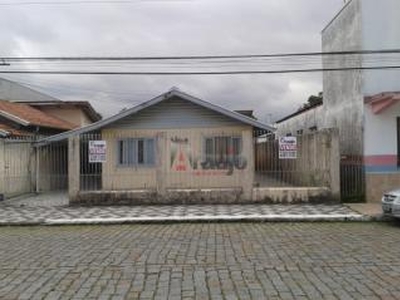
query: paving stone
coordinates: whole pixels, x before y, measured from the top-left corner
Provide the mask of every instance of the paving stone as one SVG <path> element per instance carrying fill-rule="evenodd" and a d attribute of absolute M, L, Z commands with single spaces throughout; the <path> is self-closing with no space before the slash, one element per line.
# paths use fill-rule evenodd
<path fill-rule="evenodd" d="M 140 225 L 37 227 L 0 227 L 0 299 L 400 299 L 400 258 L 397 247 L 400 243 L 400 225 L 396 223 L 194 223 L 190 224 L 146 224 Z"/>

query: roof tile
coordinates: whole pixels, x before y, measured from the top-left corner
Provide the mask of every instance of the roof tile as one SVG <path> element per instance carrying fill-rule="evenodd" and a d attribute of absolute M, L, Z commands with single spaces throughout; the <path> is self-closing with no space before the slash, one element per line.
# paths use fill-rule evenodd
<path fill-rule="evenodd" d="M 49 115 L 43 112 L 28 105 L 20 103 L 14 103 L 4 100 L 0 100 L 0 111 L 10 114 L 26 121 L 30 123 L 30 125 L 52 128 L 68 130 L 78 127 L 74 124 Z"/>

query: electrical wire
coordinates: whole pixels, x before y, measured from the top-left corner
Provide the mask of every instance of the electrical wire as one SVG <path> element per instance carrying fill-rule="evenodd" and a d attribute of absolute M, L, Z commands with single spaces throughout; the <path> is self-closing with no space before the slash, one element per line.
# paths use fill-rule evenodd
<path fill-rule="evenodd" d="M 355 55 L 378 54 L 400 54 L 400 49 L 382 49 L 378 50 L 371 50 L 349 51 L 340 51 L 318 52 L 283 53 L 265 54 L 255 54 L 233 55 L 209 55 L 187 56 L 146 56 L 142 57 L 136 56 L 121 56 L 117 57 L 107 56 L 101 56 L 97 57 L 93 56 L 86 56 L 66 57 L 68 56 L 54 57 L 49 56 L 39 57 L 30 56 L 22 57 L 10 56 L 0 57 L 0 60 L 8 62 L 29 60 L 32 61 L 46 60 L 72 61 L 100 61 L 113 61 L 144 60 L 200 60 L 229 59 L 258 58 L 296 57 L 309 56 L 331 56 L 336 55 L 340 56 L 345 55 Z"/>
<path fill-rule="evenodd" d="M 273 70 L 256 70 L 222 71 L 190 71 L 184 72 L 180 71 L 150 72 L 152 71 L 145 72 L 137 71 L 139 72 L 127 71 L 123 72 L 119 71 L 51 71 L 29 70 L 16 70 L 8 71 L 0 70 L 0 74 L 31 74 L 54 75 L 160 75 L 164 76 L 171 75 L 235 75 L 258 74 L 277 74 L 300 73 L 325 72 L 346 71 L 369 70 L 400 70 L 400 65 L 392 65 L 388 66 L 354 67 L 330 68 L 301 69 Z"/>
<path fill-rule="evenodd" d="M 47 5 L 51 6 L 62 5 L 77 5 L 98 4 L 137 4 L 142 3 L 161 2 L 165 3 L 166 2 L 191 2 L 195 0 L 117 0 L 113 1 L 107 0 L 95 0 L 91 1 L 85 0 L 79 0 L 77 1 L 59 1 L 55 2 L 55 1 L 50 2 L 42 1 L 22 1 L 4 2 L 0 2 L 0 6 L 39 6 Z"/>

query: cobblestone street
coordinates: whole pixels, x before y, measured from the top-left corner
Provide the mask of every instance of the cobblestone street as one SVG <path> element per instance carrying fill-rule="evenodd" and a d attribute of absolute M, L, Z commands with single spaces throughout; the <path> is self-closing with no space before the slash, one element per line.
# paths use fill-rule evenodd
<path fill-rule="evenodd" d="M 149 224 L 145 225 L 36 227 L 0 227 L 0 299 L 400 299 L 400 225 L 389 223 L 191 223 L 193 224 Z"/>

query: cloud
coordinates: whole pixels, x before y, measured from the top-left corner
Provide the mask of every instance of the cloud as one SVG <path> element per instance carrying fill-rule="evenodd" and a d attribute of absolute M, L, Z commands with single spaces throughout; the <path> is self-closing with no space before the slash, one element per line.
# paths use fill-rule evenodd
<path fill-rule="evenodd" d="M 320 31 L 335 14 L 343 4 L 341 0 L 250 0 L 246 1 L 238 0 L 194 0 L 190 1 L 142 1 L 135 4 L 117 4 L 10 6 L 3 6 L 0 22 L 0 56 L 28 55 L 33 56 L 147 56 L 194 55 L 250 54 L 313 51 L 320 51 Z M 175 86 L 205 100 L 234 109 L 254 109 L 261 120 L 265 120 L 271 113 L 275 119 L 297 109 L 309 96 L 322 90 L 321 74 L 310 74 L 242 75 L 230 76 L 66 76 L 25 75 L 3 76 L 9 79 L 39 85 L 41 90 L 63 99 L 88 100 L 105 116 L 115 113 L 122 109 L 142 102 Z"/>

